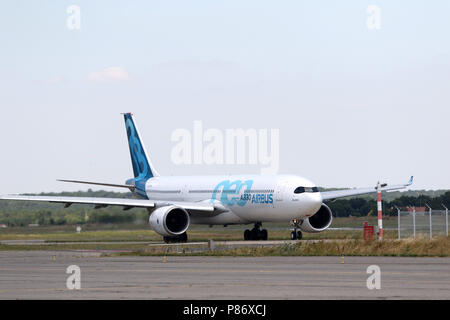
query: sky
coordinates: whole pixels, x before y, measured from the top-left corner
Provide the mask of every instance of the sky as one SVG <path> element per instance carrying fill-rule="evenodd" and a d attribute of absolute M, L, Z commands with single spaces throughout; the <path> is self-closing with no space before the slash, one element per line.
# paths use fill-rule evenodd
<path fill-rule="evenodd" d="M 211 129 L 224 133 L 229 129 L 279 129 L 279 167 L 277 173 L 301 175 L 324 187 L 368 187 L 378 182 L 402 183 L 415 175 L 414 189 L 450 189 L 450 129 L 448 123 L 450 112 L 450 1 L 390 1 L 296 1 L 228 0 L 164 1 L 62 0 L 22 1 L 0 2 L 0 107 L 2 118 L 0 129 L 0 194 L 86 190 L 88 186 L 72 185 L 55 181 L 60 178 L 122 183 L 133 175 L 121 112 L 133 112 L 153 164 L 161 175 L 235 174 L 261 173 L 262 163 L 226 164 L 177 164 L 171 156 L 175 144 L 172 138 L 174 131 L 184 129 L 193 133 L 195 121 L 201 121 L 204 130 Z M 377 28 L 367 25 L 374 16 L 369 6 L 378 7 Z M 73 6 L 79 9 L 79 15 L 74 15 Z"/>

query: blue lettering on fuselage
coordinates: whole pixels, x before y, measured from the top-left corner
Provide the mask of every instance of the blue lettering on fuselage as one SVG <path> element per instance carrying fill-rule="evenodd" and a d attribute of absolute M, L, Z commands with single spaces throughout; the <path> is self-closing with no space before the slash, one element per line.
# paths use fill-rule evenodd
<path fill-rule="evenodd" d="M 224 180 L 217 185 L 213 191 L 211 198 L 212 203 L 216 198 L 218 193 L 221 193 L 220 202 L 226 205 L 231 206 L 236 204 L 240 206 L 245 206 L 247 202 L 259 204 L 273 204 L 273 193 L 264 193 L 250 194 L 251 189 L 253 184 L 253 180 L 248 180 L 244 181 L 240 180 L 236 180 L 231 182 L 230 180 Z M 244 194 L 240 195 L 242 190 Z"/>
<path fill-rule="evenodd" d="M 267 194 L 253 194 L 253 195 L 251 199 L 251 203 L 259 203 L 272 204 L 273 202 L 273 194 L 271 193 Z"/>

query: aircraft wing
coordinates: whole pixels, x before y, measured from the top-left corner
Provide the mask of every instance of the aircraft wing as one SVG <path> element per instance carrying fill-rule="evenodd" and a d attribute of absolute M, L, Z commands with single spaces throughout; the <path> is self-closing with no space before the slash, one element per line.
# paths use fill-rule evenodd
<path fill-rule="evenodd" d="M 330 191 L 321 192 L 322 198 L 324 200 L 332 200 L 340 198 L 359 195 L 373 193 L 377 192 L 376 186 L 371 188 L 360 188 L 340 190 Z M 397 190 L 405 188 L 413 183 L 413 175 L 410 179 L 407 184 L 391 185 L 392 186 L 387 185 L 380 188 L 382 192 L 383 191 Z"/>
<path fill-rule="evenodd" d="M 189 211 L 212 212 L 216 209 L 214 204 L 205 202 L 190 202 L 158 201 L 139 199 L 109 198 L 87 197 L 70 197 L 48 196 L 37 196 L 15 195 L 7 195 L 3 196 L 0 196 L 0 200 L 35 201 L 57 203 L 64 203 L 66 208 L 73 204 L 90 204 L 95 206 L 95 208 L 101 208 L 109 206 L 122 206 L 126 210 L 133 208 L 152 208 L 170 205 L 175 205 L 183 208 Z"/>

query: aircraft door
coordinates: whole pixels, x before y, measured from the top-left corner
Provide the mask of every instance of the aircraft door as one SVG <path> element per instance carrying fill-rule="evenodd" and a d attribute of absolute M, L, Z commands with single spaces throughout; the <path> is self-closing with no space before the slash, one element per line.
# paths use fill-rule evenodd
<path fill-rule="evenodd" d="M 286 182 L 283 181 L 279 183 L 276 188 L 275 202 L 279 203 L 280 202 L 285 202 L 285 198 L 284 200 L 286 187 Z"/>

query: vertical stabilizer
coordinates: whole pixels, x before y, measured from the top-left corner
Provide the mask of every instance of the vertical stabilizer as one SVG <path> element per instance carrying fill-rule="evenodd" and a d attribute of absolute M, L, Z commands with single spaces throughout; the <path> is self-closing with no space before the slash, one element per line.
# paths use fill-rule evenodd
<path fill-rule="evenodd" d="M 146 180 L 155 176 L 158 176 L 158 174 L 154 168 L 149 160 L 148 155 L 144 146 L 137 127 L 131 113 L 125 113 L 124 116 L 130 153 L 134 175 L 135 181 Z"/>

